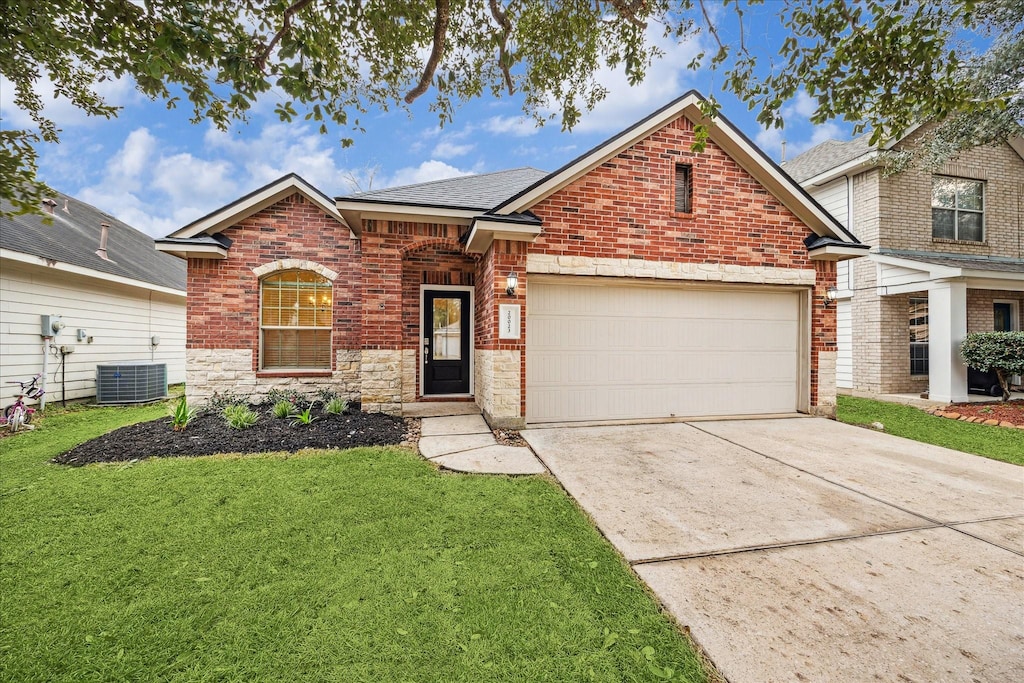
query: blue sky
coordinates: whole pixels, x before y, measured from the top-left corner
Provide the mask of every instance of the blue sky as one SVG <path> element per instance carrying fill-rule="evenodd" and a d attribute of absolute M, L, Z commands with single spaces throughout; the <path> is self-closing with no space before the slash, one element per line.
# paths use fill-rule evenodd
<path fill-rule="evenodd" d="M 296 172 L 331 197 L 356 191 L 526 166 L 551 171 L 691 89 L 719 95 L 725 115 L 778 162 L 782 139 L 786 140 L 788 158 L 828 138 L 848 139 L 851 125 L 840 122 L 814 127 L 807 121 L 814 104 L 802 95 L 785 107 L 786 130 L 763 131 L 745 105 L 719 90 L 724 76 L 707 70 L 693 72 L 685 68 L 708 39 L 699 37 L 680 44 L 659 40 L 665 53 L 642 84 L 630 88 L 622 72 L 606 71 L 599 77 L 611 94 L 570 133 L 560 131 L 557 122 L 538 128 L 521 114 L 519 98 L 483 99 L 465 104 L 455 112 L 455 120 L 442 129 L 427 108 L 429 92 L 407 112 L 372 112 L 360 117 L 366 133 L 334 129 L 323 135 L 309 122 L 282 123 L 273 112 L 273 98 L 258 107 L 249 122 L 222 133 L 207 123 L 190 125 L 188 109 L 171 110 L 138 94 L 129 80 L 101 83 L 100 92 L 123 110 L 117 119 L 88 119 L 65 101 L 48 99 L 47 113 L 62 130 L 60 145 L 40 146 L 40 177 L 51 186 L 94 205 L 153 236 L 162 236 L 287 173 Z M 748 45 L 768 69 L 784 36 L 770 2 L 748 17 Z M 0 81 L 0 125 L 7 129 L 25 126 L 27 117 L 12 106 L 9 84 Z M 353 136 L 356 144 L 343 150 L 339 139 Z"/>

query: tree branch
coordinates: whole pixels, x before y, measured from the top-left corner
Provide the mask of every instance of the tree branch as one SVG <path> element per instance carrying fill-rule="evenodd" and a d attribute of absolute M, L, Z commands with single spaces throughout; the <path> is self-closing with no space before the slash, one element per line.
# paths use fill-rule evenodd
<path fill-rule="evenodd" d="M 489 0 L 489 6 L 492 15 L 502 29 L 501 42 L 499 46 L 499 67 L 501 70 L 510 96 L 514 94 L 514 88 L 507 59 L 507 42 L 512 29 L 512 25 L 507 15 L 501 8 L 498 0 Z"/>
<path fill-rule="evenodd" d="M 624 0 L 610 0 L 611 5 L 613 6 L 618 14 L 636 26 L 642 29 L 646 29 L 647 23 L 636 18 L 636 14 L 638 10 L 645 8 L 647 4 L 647 0 L 633 0 L 631 3 Z"/>
<path fill-rule="evenodd" d="M 257 59 L 257 65 L 261 71 L 265 71 L 266 63 L 271 53 L 277 44 L 290 29 L 292 16 L 311 3 L 314 0 L 298 0 L 284 11 L 283 15 L 282 26 L 275 34 L 268 45 Z"/>
<path fill-rule="evenodd" d="M 445 46 L 446 35 L 450 20 L 450 6 L 448 0 L 436 0 L 436 9 L 432 50 L 418 84 L 406 94 L 404 101 L 409 104 L 426 92 L 432 80 Z"/>

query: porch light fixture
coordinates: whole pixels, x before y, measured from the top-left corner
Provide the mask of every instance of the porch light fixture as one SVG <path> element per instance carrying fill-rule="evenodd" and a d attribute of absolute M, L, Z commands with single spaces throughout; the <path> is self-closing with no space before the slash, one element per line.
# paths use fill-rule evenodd
<path fill-rule="evenodd" d="M 835 302 L 838 296 L 838 289 L 834 286 L 829 286 L 826 291 L 823 297 L 824 307 L 829 308 L 831 304 Z"/>
<path fill-rule="evenodd" d="M 514 296 L 515 292 L 518 282 L 518 278 L 515 272 L 511 272 L 507 275 L 506 282 L 506 294 L 510 296 Z"/>

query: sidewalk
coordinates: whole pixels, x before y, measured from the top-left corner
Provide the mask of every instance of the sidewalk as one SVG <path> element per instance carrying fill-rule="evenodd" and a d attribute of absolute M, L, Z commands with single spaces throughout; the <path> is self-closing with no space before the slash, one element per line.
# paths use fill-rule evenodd
<path fill-rule="evenodd" d="M 461 472 L 518 475 L 542 474 L 547 470 L 529 448 L 499 445 L 490 429 L 480 414 L 422 418 L 419 451 L 423 457 L 447 469 Z"/>

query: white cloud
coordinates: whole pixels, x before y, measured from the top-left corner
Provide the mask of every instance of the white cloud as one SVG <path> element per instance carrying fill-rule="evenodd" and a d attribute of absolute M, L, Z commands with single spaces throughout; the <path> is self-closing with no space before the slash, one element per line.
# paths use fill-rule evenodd
<path fill-rule="evenodd" d="M 817 108 L 817 102 L 802 89 L 800 89 L 794 101 L 783 108 L 783 115 L 797 115 L 804 118 L 809 118 Z"/>
<path fill-rule="evenodd" d="M 663 36 L 653 22 L 647 30 L 647 39 L 663 51 L 664 55 L 650 66 L 643 81 L 631 86 L 623 68 L 610 69 L 604 66 L 596 73 L 596 80 L 608 89 L 608 95 L 590 112 L 584 112 L 574 131 L 583 132 L 612 132 L 621 130 L 683 94 L 687 87 L 686 81 L 691 73 L 687 66 L 702 50 L 701 36 L 693 36 L 679 43 L 670 36 Z M 553 107 L 548 113 L 558 113 Z"/>
<path fill-rule="evenodd" d="M 54 96 L 55 87 L 52 81 L 44 75 L 37 81 L 33 90 L 39 97 L 43 105 L 43 115 L 53 121 L 58 129 L 70 127 L 95 124 L 107 121 L 104 117 L 87 116 L 82 110 L 65 97 Z M 5 129 L 23 128 L 34 129 L 35 125 L 28 113 L 15 104 L 15 88 L 8 79 L 0 77 L 0 117 L 3 121 Z M 94 90 L 105 100 L 108 105 L 122 107 L 137 99 L 142 99 L 141 95 L 134 92 L 134 84 L 131 78 L 123 77 L 118 79 L 110 78 L 94 84 Z"/>
<path fill-rule="evenodd" d="M 521 116 L 494 116 L 485 120 L 482 125 L 483 129 L 493 134 L 502 135 L 510 135 L 518 137 L 525 137 L 535 135 L 539 130 L 535 122 L 528 118 Z"/>
<path fill-rule="evenodd" d="M 173 142 L 158 137 L 145 127 L 130 131 L 119 149 L 104 164 L 101 180 L 79 190 L 76 196 L 99 207 L 131 225 L 153 236 L 166 235 L 248 192 L 293 171 L 328 194 L 347 191 L 344 179 L 346 171 L 334 161 L 334 151 L 328 144 L 329 138 L 310 131 L 307 126 L 273 123 L 263 127 L 255 139 L 247 139 L 211 128 L 205 133 L 200 151 L 184 152 L 173 148 Z"/>
<path fill-rule="evenodd" d="M 432 151 L 432 156 L 442 159 L 448 159 L 460 156 L 464 156 L 475 149 L 476 145 L 471 143 L 465 144 L 458 144 L 448 140 L 444 140 L 437 144 Z"/>
<path fill-rule="evenodd" d="M 468 175 L 472 175 L 472 171 L 465 171 L 438 160 L 427 160 L 416 166 L 401 168 L 379 187 L 386 187 L 408 185 Z"/>

